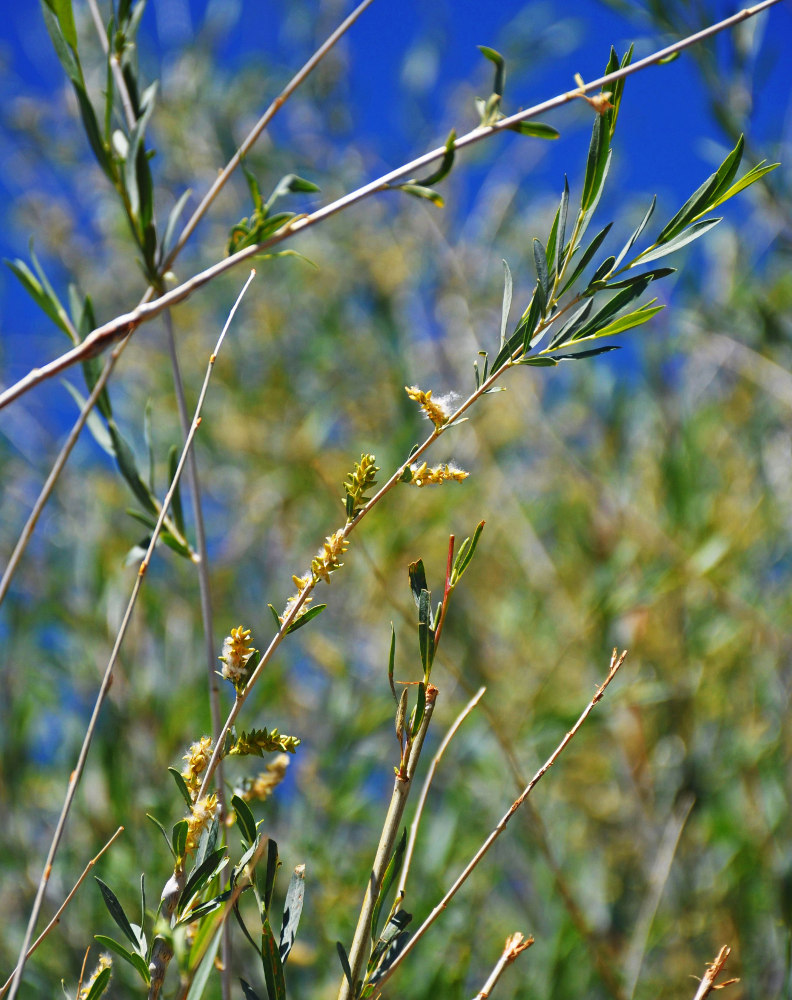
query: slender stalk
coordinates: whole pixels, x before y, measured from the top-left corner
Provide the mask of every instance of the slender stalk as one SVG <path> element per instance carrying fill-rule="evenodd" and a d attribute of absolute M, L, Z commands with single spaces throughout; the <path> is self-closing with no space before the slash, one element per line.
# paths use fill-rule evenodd
<path fill-rule="evenodd" d="M 450 888 L 409 940 L 394 962 L 378 980 L 378 988 L 385 983 L 448 905 L 470 875 L 506 828 L 510 820 L 527 798 L 541 779 L 558 759 L 585 722 L 595 706 L 599 702 L 627 656 L 625 650 L 620 656 L 614 648 L 610 663 L 609 671 L 605 681 L 601 684 L 576 722 L 504 815 L 468 863 Z"/>
<path fill-rule="evenodd" d="M 397 773 L 391 800 L 383 827 L 348 958 L 350 967 L 352 984 L 356 983 L 362 976 L 370 945 L 371 918 L 385 872 L 397 842 L 404 812 L 426 733 L 429 727 L 438 691 L 431 683 L 426 689 L 424 714 L 418 731 L 412 743 L 405 773 Z M 339 991 L 338 1000 L 348 1000 L 356 992 L 344 975 Z"/>
<path fill-rule="evenodd" d="M 189 453 L 186 475 L 194 516 L 196 544 L 198 555 L 197 570 L 206 661 L 212 737 L 216 742 L 222 723 L 220 705 L 220 696 L 213 633 L 213 614 L 207 545 L 196 454 L 192 448 Z M 190 423 L 170 310 L 167 310 L 164 318 L 178 412 L 183 438 L 187 438 Z M 230 1000 L 231 990 L 231 947 L 230 926 L 224 923 L 222 947 L 222 1000 Z M 221 819 L 226 816 L 225 785 L 222 760 L 218 766 L 217 790 Z"/>
<path fill-rule="evenodd" d="M 694 996 L 694 1000 L 703 1000 L 712 992 L 723 988 L 739 981 L 738 979 L 731 979 L 716 985 L 717 978 L 723 970 L 731 951 L 730 947 L 724 945 L 713 962 L 708 964 L 707 969 Z"/>
<path fill-rule="evenodd" d="M 167 271 L 226 182 L 281 107 L 312 71 L 371 4 L 374 0 L 363 0 L 332 33 L 292 78 L 263 114 L 248 134 L 238 150 L 220 173 L 183 229 L 176 243 L 160 268 L 163 273 Z"/>
<path fill-rule="evenodd" d="M 0 605 L 8 592 L 11 581 L 32 536 L 39 518 L 71 453 L 88 418 L 111 374 L 119 357 L 128 343 L 128 335 L 114 349 L 109 356 L 96 383 L 60 451 L 51 469 L 18 539 L 0 582 Z"/>
<path fill-rule="evenodd" d="M 476 995 L 475 1000 L 487 1000 L 490 994 L 506 967 L 515 961 L 519 954 L 526 950 L 534 943 L 533 937 L 525 938 L 517 931 L 506 940 L 503 952 L 483 987 Z"/>
<path fill-rule="evenodd" d="M 59 922 L 64 911 L 89 873 L 95 866 L 99 859 L 111 846 L 123 831 L 124 827 L 119 827 L 110 839 L 102 848 L 89 862 L 73 887 L 46 927 L 35 941 L 31 945 L 26 954 L 26 959 L 30 957 L 52 930 Z M 0 989 L 0 999 L 4 997 L 10 986 L 16 969 Z"/>
<path fill-rule="evenodd" d="M 153 301 L 149 301 L 149 292 L 139 306 L 96 329 L 79 344 L 44 366 L 34 369 L 0 394 L 0 409 L 37 385 L 80 361 L 100 353 L 119 338 L 160 314 L 164 309 L 188 298 L 198 289 L 229 269 L 262 253 L 274 246 L 375 193 L 389 189 L 394 182 L 414 173 L 444 156 L 447 151 L 443 145 L 389 172 L 312 213 L 293 218 L 266 241 L 246 248 L 214 264 Z M 509 129 L 516 124 L 556 109 L 576 99 L 658 63 L 719 32 L 734 26 L 777 4 L 781 0 L 763 0 L 757 4 L 655 52 L 644 58 L 584 85 L 509 116 L 492 125 L 477 127 L 455 141 L 454 148 L 460 150 Z"/>
<path fill-rule="evenodd" d="M 398 886 L 396 893 L 397 898 L 404 896 L 406 888 L 406 884 L 417 838 L 417 833 L 430 788 L 438 766 L 448 746 L 462 724 L 476 706 L 486 691 L 486 687 L 481 686 L 456 718 L 446 734 L 433 757 L 423 783 L 412 822 Z"/>
<path fill-rule="evenodd" d="M 105 670 L 75 768 L 71 773 L 65 798 L 42 872 L 11 987 L 9 1000 L 15 1000 L 26 961 L 28 948 L 38 918 L 55 857 L 63 835 L 67 818 L 82 775 L 100 712 L 112 682 L 113 672 L 140 590 L 169 507 L 183 471 L 187 455 L 201 421 L 201 412 L 217 355 L 240 302 L 254 275 L 253 270 L 233 306 L 210 358 L 190 429 L 171 483 L 165 497 L 146 552 L 140 563 L 133 588 Z"/>

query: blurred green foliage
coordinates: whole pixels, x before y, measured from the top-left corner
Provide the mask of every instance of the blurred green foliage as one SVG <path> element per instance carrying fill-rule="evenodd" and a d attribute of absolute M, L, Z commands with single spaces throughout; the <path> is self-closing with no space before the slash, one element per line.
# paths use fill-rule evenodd
<path fill-rule="evenodd" d="M 434 590 L 441 587 L 449 532 L 464 538 L 482 518 L 488 526 L 447 621 L 432 679 L 439 688 L 432 745 L 481 683 L 489 691 L 451 746 L 431 793 L 404 905 L 420 919 L 430 910 L 529 777 L 568 729 L 605 674 L 612 645 L 631 650 L 620 678 L 516 821 L 385 991 L 412 998 L 471 996 L 485 980 L 508 934 L 520 928 L 538 941 L 498 983 L 498 997 L 626 997 L 683 996 L 723 943 L 733 946 L 734 998 L 788 996 L 792 861 L 789 815 L 792 490 L 790 272 L 786 255 L 766 252 L 774 239 L 789 247 L 792 195 L 772 176 L 772 194 L 754 189 L 750 220 L 720 228 L 673 294 L 672 307 L 637 334 L 631 361 L 517 371 L 430 455 L 435 462 L 455 459 L 472 474 L 463 485 L 395 490 L 354 535 L 321 617 L 286 642 L 245 708 L 242 728 L 276 727 L 303 740 L 284 783 L 260 811 L 288 870 L 306 862 L 306 905 L 286 975 L 291 996 L 331 996 L 341 975 L 334 942 L 350 940 L 398 755 L 387 676 L 391 620 L 397 633 L 396 678 L 420 678 L 406 565 L 421 556 Z M 459 164 L 444 186 L 445 214 L 412 198 L 373 199 L 301 236 L 296 245 L 319 269 L 292 258 L 263 262 L 217 365 L 198 441 L 211 558 L 217 652 L 230 627 L 244 621 L 263 649 L 273 628 L 267 602 L 281 608 L 321 539 L 345 522 L 343 481 L 362 452 L 393 470 L 425 432 L 404 385 L 469 391 L 477 350 L 497 350 L 504 256 L 523 295 L 531 288 L 532 237 L 546 234 L 558 196 L 521 176 L 531 169 L 513 138 L 477 156 L 483 191 L 462 217 L 454 207 Z M 0 970 L 12 969 L 51 831 L 134 575 L 125 560 L 142 531 L 124 512 L 132 496 L 108 459 L 87 435 L 60 483 L 2 610 Z M 197 583 L 191 564 L 162 548 L 151 566 L 48 890 L 48 915 L 120 823 L 126 830 L 96 870 L 134 912 L 142 870 L 153 898 L 172 870 L 147 811 L 172 824 L 183 810 L 166 771 L 209 726 Z M 144 286 L 121 215 L 73 120 L 65 87 L 53 100 L 6 109 L 25 149 L 39 142 L 71 172 L 74 198 L 32 188 L 18 209 L 19 224 L 35 228 L 37 251 L 90 293 L 100 322 L 136 301 Z M 203 190 L 273 88 L 273 70 L 258 62 L 233 75 L 205 48 L 177 55 L 153 116 L 155 204 L 170 206 L 185 187 Z M 338 49 L 283 110 L 278 134 L 245 160 L 266 191 L 291 171 L 318 183 L 327 201 L 372 175 L 365 157 L 345 144 L 344 56 Z M 157 323 L 138 331 L 109 388 L 119 426 L 142 457 L 144 408 L 151 401 L 158 496 L 166 485 L 169 447 L 181 440 L 163 331 Z M 22 997 L 55 996 L 61 979 L 76 983 L 85 948 L 111 927 L 99 893 L 89 879 L 27 968 Z M 55 446 L 31 452 L 23 402 L 11 409 L 1 440 L 0 547 L 10 553 Z M 232 273 L 173 313 L 189 400 L 195 397 L 210 349 L 241 281 Z M 242 175 L 226 190 L 175 269 L 181 279 L 221 256 L 230 224 L 250 208 Z M 234 969 L 264 990 L 252 953 L 238 944 Z M 140 995 L 130 970 L 116 966 L 111 995 Z M 643 214 L 645 201 L 625 205 L 617 226 L 625 238 Z M 255 760 L 226 764 L 231 783 L 255 772 Z"/>

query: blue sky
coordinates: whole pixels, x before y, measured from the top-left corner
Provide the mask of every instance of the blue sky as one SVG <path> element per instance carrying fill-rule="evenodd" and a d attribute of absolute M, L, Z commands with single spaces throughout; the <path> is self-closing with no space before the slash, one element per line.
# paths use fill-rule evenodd
<path fill-rule="evenodd" d="M 475 46 L 492 45 L 505 53 L 508 69 L 506 111 L 511 111 L 572 87 L 575 71 L 590 79 L 601 74 L 611 43 L 621 52 L 634 40 L 638 57 L 667 41 L 617 15 L 596 0 L 474 2 L 470 0 L 437 0 L 429 5 L 412 0 L 375 0 L 343 42 L 349 58 L 349 84 L 354 112 L 349 141 L 361 143 L 384 169 L 410 159 L 446 134 L 449 97 L 462 81 L 472 81 L 485 90 L 491 75 Z M 620 123 L 620 141 L 632 156 L 620 168 L 619 182 L 626 191 L 659 192 L 672 212 L 689 193 L 691 175 L 701 179 L 710 171 L 722 134 L 710 116 L 689 55 L 667 66 L 651 69 L 628 80 Z M 283 69 L 284 78 L 307 56 L 319 19 L 328 29 L 352 8 L 352 3 L 319 4 L 318 0 L 270 2 L 251 0 L 150 0 L 144 19 L 143 44 L 165 54 L 213 24 L 220 56 L 229 66 L 240 65 L 262 53 Z M 0 54 L 5 65 L 0 94 L 4 100 L 31 91 L 41 97 L 62 86 L 62 73 L 49 43 L 36 2 L 8 5 L 0 22 Z M 752 125 L 757 147 L 778 143 L 789 112 L 789 83 L 785 67 L 792 38 L 792 9 L 783 3 L 765 16 Z M 0 277 L 0 337 L 17 329 L 43 330 L 48 323 L 7 274 Z M 587 140 L 586 130 L 579 129 L 557 142 L 542 165 L 539 179 L 555 189 L 564 171 L 580 162 Z M 15 193 L 14 178 L 0 166 L 0 257 L 26 256 L 29 233 L 14 229 L 8 212 Z M 736 7 L 719 1 L 711 5 L 717 18 L 731 14 Z"/>

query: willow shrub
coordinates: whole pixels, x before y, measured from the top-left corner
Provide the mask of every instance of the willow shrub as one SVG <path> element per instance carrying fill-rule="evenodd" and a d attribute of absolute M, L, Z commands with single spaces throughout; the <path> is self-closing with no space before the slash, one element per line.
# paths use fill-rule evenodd
<path fill-rule="evenodd" d="M 633 995 L 643 965 L 648 988 L 681 989 L 726 938 L 766 963 L 767 886 L 748 890 L 744 875 L 762 868 L 763 832 L 725 831 L 752 792 L 741 776 L 759 774 L 771 805 L 778 797 L 777 743 L 745 712 L 724 749 L 723 699 L 703 671 L 726 675 L 751 647 L 752 677 L 734 676 L 758 708 L 772 697 L 769 650 L 747 598 L 713 573 L 730 550 L 728 532 L 751 522 L 757 483 L 749 465 L 718 452 L 719 414 L 703 403 L 689 424 L 665 433 L 649 386 L 630 397 L 595 359 L 662 312 L 659 296 L 689 244 L 720 224 L 719 207 L 777 166 L 762 162 L 741 173 L 743 137 L 676 213 L 657 222 L 652 198 L 629 227 L 600 219 L 632 51 L 610 54 L 603 87 L 564 96 L 591 105 L 591 140 L 574 184 L 564 178 L 544 229 L 519 217 L 504 228 L 504 244 L 522 243 L 519 271 L 504 262 L 501 300 L 460 321 L 466 336 L 440 343 L 407 335 L 405 291 L 435 224 L 415 202 L 314 228 L 321 155 L 306 180 L 303 154 L 247 152 L 240 165 L 249 207 L 239 223 L 222 202 L 196 261 L 224 244 L 229 265 L 256 258 L 259 273 L 213 352 L 210 317 L 236 293 L 225 263 L 206 279 L 218 292 L 209 310 L 176 273 L 190 191 L 181 194 L 179 151 L 197 120 L 225 128 L 242 91 L 189 102 L 212 73 L 184 65 L 186 85 L 165 101 L 139 71 L 135 44 L 143 4 L 120 3 L 103 29 L 104 53 L 65 1 L 42 9 L 96 164 L 90 174 L 103 207 L 108 266 L 81 263 L 62 297 L 35 257 L 9 266 L 72 345 L 65 383 L 95 446 L 53 496 L 59 526 L 56 556 L 32 548 L 4 595 L 13 661 L 43 664 L 24 682 L 11 676 L 4 743 L 6 800 L 15 806 L 3 863 L 16 872 L 4 947 L 12 967 L 36 883 L 18 878 L 47 853 L 53 813 L 80 744 L 96 691 L 96 665 L 105 670 L 97 727 L 46 895 L 51 909 L 120 823 L 125 827 L 26 969 L 19 995 L 49 993 L 60 978 L 86 998 L 122 987 L 130 995 L 282 997 L 339 988 L 341 997 L 379 995 L 392 975 L 411 996 L 490 987 L 528 944 L 529 929 L 537 943 L 497 988 L 516 993 L 524 981 L 540 995 Z M 535 769 L 591 707 L 593 717 L 544 783 L 538 807 L 521 795 L 515 823 L 483 857 L 446 912 L 432 911 Z M 463 164 L 466 137 L 452 132 L 432 167 L 378 185 L 437 207 Z M 505 63 L 496 49 L 481 47 L 495 71 L 491 95 L 476 101 L 476 138 L 506 126 L 533 143 L 558 137 L 552 125 L 504 116 Z M 456 318 L 473 288 L 458 275 L 498 250 L 449 246 L 434 267 L 438 310 Z M 130 239 L 149 290 L 130 320 L 99 326 L 97 315 L 118 313 L 113 286 L 128 288 Z M 440 737 L 471 697 L 471 714 L 439 763 L 425 810 L 409 813 Z M 615 641 L 632 648 L 616 707 L 596 704 L 620 660 L 604 654 Z M 165 347 L 137 328 L 157 313 L 164 317 Z M 426 915 L 441 917 L 431 946 L 415 933 Z M 180 353 L 188 397 L 209 362 L 195 413 L 185 401 Z M 134 583 L 141 596 L 128 628 L 122 614 Z M 105 955 L 79 969 L 92 935 Z M 182 446 L 189 427 L 198 452 L 192 469 Z M 585 371 L 544 385 L 559 366 Z M 304 227 L 298 248 L 275 249 Z M 9 476 L 25 481 L 9 454 Z"/>

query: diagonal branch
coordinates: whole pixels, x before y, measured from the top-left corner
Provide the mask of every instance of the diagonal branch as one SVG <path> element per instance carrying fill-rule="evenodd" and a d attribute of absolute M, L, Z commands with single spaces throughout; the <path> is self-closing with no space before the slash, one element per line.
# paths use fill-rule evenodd
<path fill-rule="evenodd" d="M 274 246 L 375 193 L 387 190 L 393 182 L 412 174 L 446 155 L 447 151 L 443 145 L 389 172 L 312 213 L 293 218 L 268 240 L 248 247 L 216 263 L 155 300 L 142 302 L 137 308 L 97 328 L 78 345 L 42 367 L 33 369 L 25 376 L 0 394 L 0 409 L 32 388 L 78 362 L 97 355 L 118 339 L 161 313 L 164 309 L 187 299 L 199 288 L 238 264 L 265 252 Z M 487 126 L 478 126 L 455 141 L 454 149 L 458 151 L 511 128 L 518 123 L 546 113 L 658 63 L 719 32 L 732 27 L 780 2 L 780 0 L 763 0 L 761 2 L 694 34 L 661 49 L 644 58 L 571 91 L 566 92 Z"/>

